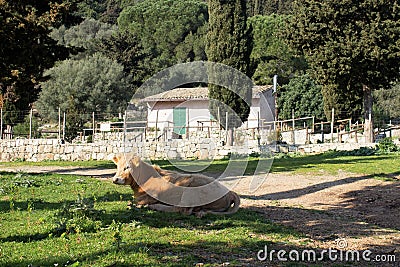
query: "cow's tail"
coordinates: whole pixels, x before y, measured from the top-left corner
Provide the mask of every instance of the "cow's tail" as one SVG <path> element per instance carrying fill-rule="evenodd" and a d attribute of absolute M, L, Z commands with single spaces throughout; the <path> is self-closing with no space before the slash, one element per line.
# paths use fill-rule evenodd
<path fill-rule="evenodd" d="M 213 211 L 211 210 L 206 212 L 210 214 L 221 215 L 230 215 L 235 213 L 238 211 L 240 204 L 240 198 L 235 192 L 231 191 L 230 190 L 227 197 L 231 198 L 230 199 L 230 206 L 224 211 Z"/>

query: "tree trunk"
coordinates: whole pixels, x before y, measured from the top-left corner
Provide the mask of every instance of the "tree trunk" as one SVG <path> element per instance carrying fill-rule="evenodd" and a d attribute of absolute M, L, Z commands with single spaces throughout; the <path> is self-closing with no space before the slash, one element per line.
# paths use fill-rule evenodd
<path fill-rule="evenodd" d="M 372 91 L 370 87 L 366 85 L 363 85 L 363 89 L 364 97 L 363 95 L 364 105 L 364 133 L 365 139 L 367 143 L 371 143 L 374 142 L 373 125 L 372 108 L 373 104 Z"/>

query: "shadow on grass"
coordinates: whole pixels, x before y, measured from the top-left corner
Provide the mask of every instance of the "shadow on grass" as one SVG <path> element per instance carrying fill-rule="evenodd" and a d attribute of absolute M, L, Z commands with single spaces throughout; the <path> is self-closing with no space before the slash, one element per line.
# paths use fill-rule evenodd
<path fill-rule="evenodd" d="M 55 257 L 51 256 L 46 259 L 40 259 L 32 261 L 28 260 L 17 260 L 2 266 L 29 266 L 33 267 L 44 266 L 70 266 L 75 263 L 79 266 L 105 266 L 109 267 L 114 266 L 124 267 L 143 266 L 151 267 L 156 266 L 178 267 L 183 266 L 227 266 L 229 261 L 229 266 L 259 266 L 263 263 L 256 258 L 259 251 L 272 242 L 257 241 L 240 243 L 229 247 L 227 247 L 225 242 L 211 241 L 201 241 L 186 245 L 156 242 L 136 243 L 123 244 L 118 251 L 115 247 L 109 247 L 88 253 L 79 253 L 79 256 L 68 257 L 64 256 Z M 288 247 L 280 245 L 281 249 L 296 249 L 296 247 Z M 299 264 L 298 266 L 308 266 Z"/>
<path fill-rule="evenodd" d="M 301 245 L 287 244 L 283 242 L 274 242 L 268 239 L 268 235 L 288 235 L 296 233 L 289 228 L 280 226 L 269 221 L 268 210 L 264 212 L 242 209 L 235 215 L 227 217 L 209 216 L 199 219 L 192 216 L 186 216 L 178 214 L 168 214 L 143 210 L 125 211 L 123 216 L 111 213 L 109 218 L 102 218 L 107 221 L 114 216 L 114 220 L 125 223 L 134 220 L 138 220 L 145 225 L 155 228 L 182 228 L 193 230 L 211 231 L 247 227 L 246 233 L 235 240 L 222 241 L 224 232 L 219 233 L 221 241 L 215 240 L 198 240 L 188 243 L 184 236 L 173 237 L 169 240 L 164 239 L 158 240 L 156 236 L 141 239 L 136 241 L 131 239 L 122 243 L 119 249 L 114 245 L 108 242 L 102 247 L 92 251 L 72 254 L 77 256 L 50 256 L 45 259 L 28 260 L 24 259 L 8 262 L 6 266 L 68 266 L 79 261 L 81 266 L 101 264 L 101 266 L 196 266 L 196 264 L 204 264 L 208 266 L 221 266 L 225 263 L 229 263 L 229 266 L 263 266 L 268 265 L 275 266 L 349 266 L 341 262 L 332 262 L 326 257 L 320 262 L 304 260 L 303 261 L 287 262 L 288 265 L 278 261 L 276 253 L 272 256 L 273 260 L 260 261 L 257 257 L 258 252 L 268 246 L 268 251 L 275 250 L 283 250 L 287 252 L 295 250 L 300 252 L 311 249 L 308 244 Z M 273 207 L 279 212 L 285 213 L 290 212 L 300 213 L 302 209 L 292 208 Z M 358 263 L 350 262 L 351 266 L 376 266 L 363 261 Z M 343 234 L 342 229 L 338 229 L 329 238 L 334 239 Z M 371 234 L 367 225 L 361 229 L 366 235 Z M 302 221 L 297 222 L 306 224 L 312 221 L 307 217 Z M 377 250 L 381 252 L 386 250 L 387 246 L 380 246 Z M 265 237 L 261 239 L 249 237 L 254 234 Z M 314 248 L 317 253 L 321 253 L 321 249 Z M 320 225 L 325 222 L 321 218 Z M 214 232 L 217 240 L 219 235 Z"/>

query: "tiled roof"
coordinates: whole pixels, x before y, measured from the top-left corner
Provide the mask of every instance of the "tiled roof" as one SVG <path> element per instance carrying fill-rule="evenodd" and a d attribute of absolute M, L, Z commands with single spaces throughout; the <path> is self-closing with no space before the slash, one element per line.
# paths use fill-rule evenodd
<path fill-rule="evenodd" d="M 177 88 L 164 92 L 144 98 L 141 102 L 145 102 L 164 101 L 162 100 L 169 101 L 195 100 L 208 100 L 208 87 L 197 87 L 195 88 Z M 253 86 L 252 98 L 260 98 L 259 94 L 272 88 L 271 84 L 266 86 Z"/>

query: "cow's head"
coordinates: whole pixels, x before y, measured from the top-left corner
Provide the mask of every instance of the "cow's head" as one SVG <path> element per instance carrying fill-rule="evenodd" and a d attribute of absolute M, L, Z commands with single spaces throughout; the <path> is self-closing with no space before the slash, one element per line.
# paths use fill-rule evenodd
<path fill-rule="evenodd" d="M 114 177 L 113 178 L 113 182 L 114 184 L 125 185 L 134 185 L 132 184 L 136 182 L 132 176 L 132 170 L 136 168 L 140 165 L 140 158 L 136 156 L 132 158 L 131 158 L 127 155 L 122 155 L 120 154 L 113 157 L 113 161 L 117 166 L 117 171 Z"/>

